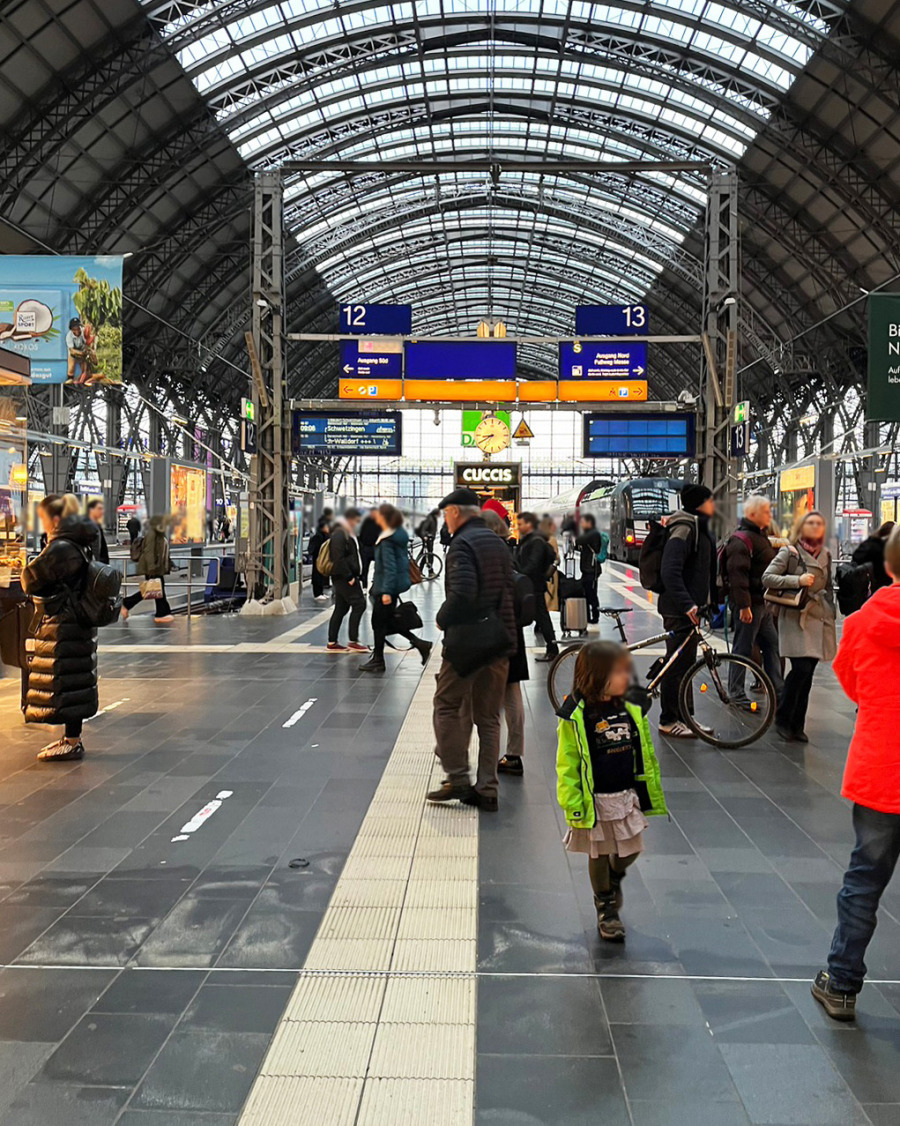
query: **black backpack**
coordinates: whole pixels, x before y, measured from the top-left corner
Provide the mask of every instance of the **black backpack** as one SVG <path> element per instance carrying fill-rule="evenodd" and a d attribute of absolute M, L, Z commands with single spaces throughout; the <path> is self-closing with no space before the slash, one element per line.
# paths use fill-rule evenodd
<path fill-rule="evenodd" d="M 869 563 L 859 565 L 851 562 L 842 562 L 836 566 L 837 601 L 842 614 L 846 616 L 859 610 L 871 595 L 874 570 L 873 565 Z"/>
<path fill-rule="evenodd" d="M 513 573 L 514 585 L 514 604 L 516 625 L 523 628 L 533 623 L 535 619 L 536 609 L 536 595 L 533 584 L 528 576 L 520 573 Z"/>
<path fill-rule="evenodd" d="M 639 572 L 642 588 L 658 594 L 664 593 L 664 587 L 661 576 L 661 568 L 663 553 L 669 535 L 668 528 L 657 521 L 651 520 L 648 533 L 642 545 L 639 560 Z"/>
<path fill-rule="evenodd" d="M 109 564 L 105 564 L 95 560 L 86 552 L 80 548 L 87 564 L 83 586 L 79 592 L 71 592 L 70 603 L 74 615 L 79 624 L 92 628 L 100 628 L 113 623 L 119 619 L 122 606 L 120 591 L 122 579 L 121 572 Z"/>

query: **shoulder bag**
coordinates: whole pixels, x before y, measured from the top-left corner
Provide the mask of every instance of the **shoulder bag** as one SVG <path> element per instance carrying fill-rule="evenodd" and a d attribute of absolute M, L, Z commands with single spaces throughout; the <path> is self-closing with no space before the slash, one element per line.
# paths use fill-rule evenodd
<path fill-rule="evenodd" d="M 471 621 L 450 625 L 445 631 L 444 654 L 458 675 L 463 678 L 509 654 L 513 647 L 505 625 L 496 608 L 484 609 L 476 609 L 476 615 Z M 473 553 L 476 569 L 481 579 L 481 571 L 477 555 Z"/>
<path fill-rule="evenodd" d="M 764 594 L 764 601 L 770 604 L 794 610 L 800 610 L 804 609 L 810 598 L 808 587 L 800 587 L 795 590 L 780 589 L 766 590 Z M 799 561 L 799 555 L 794 548 L 790 548 L 790 559 Z M 787 573 L 795 574 L 792 566 Z M 800 574 L 806 574 L 805 569 Z"/>

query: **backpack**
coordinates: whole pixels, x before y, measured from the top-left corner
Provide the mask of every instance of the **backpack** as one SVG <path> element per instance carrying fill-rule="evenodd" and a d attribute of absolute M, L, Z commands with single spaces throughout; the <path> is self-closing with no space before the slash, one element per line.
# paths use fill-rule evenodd
<path fill-rule="evenodd" d="M 131 562 L 139 563 L 142 555 L 144 543 L 144 537 L 141 536 L 131 542 L 129 549 Z"/>
<path fill-rule="evenodd" d="M 752 541 L 749 534 L 745 531 L 738 529 L 728 536 L 717 551 L 717 576 L 718 598 L 719 603 L 727 602 L 730 597 L 730 590 L 727 563 L 727 549 L 732 540 L 736 538 L 745 544 L 752 559 L 753 549 Z"/>
<path fill-rule="evenodd" d="M 871 563 L 861 565 L 850 562 L 842 562 L 837 565 L 836 570 L 837 601 L 842 614 L 846 616 L 859 610 L 871 595 L 874 569 Z"/>
<path fill-rule="evenodd" d="M 663 594 L 665 590 L 661 574 L 662 559 L 665 546 L 668 541 L 670 532 L 670 525 L 666 525 L 654 520 L 650 520 L 648 533 L 642 545 L 638 564 L 641 584 L 643 588 L 657 594 Z"/>
<path fill-rule="evenodd" d="M 595 554 L 595 559 L 597 563 L 601 565 L 607 561 L 610 538 L 606 532 L 600 531 L 599 533 L 601 541 L 600 549 Z"/>
<path fill-rule="evenodd" d="M 330 539 L 326 539 L 319 550 L 315 563 L 316 570 L 323 576 L 328 576 L 332 575 L 334 568 L 334 564 L 331 558 L 331 546 Z"/>
<path fill-rule="evenodd" d="M 513 573 L 514 585 L 514 606 L 516 625 L 523 628 L 533 623 L 535 619 L 536 605 L 536 596 L 532 582 L 526 575 L 519 573 Z"/>
<path fill-rule="evenodd" d="M 119 596 L 122 578 L 122 573 L 112 566 L 92 559 L 89 554 L 79 548 L 87 563 L 85 578 L 80 592 L 72 591 L 70 595 L 70 606 L 75 617 L 79 624 L 93 628 L 100 628 L 118 621 L 123 602 Z"/>

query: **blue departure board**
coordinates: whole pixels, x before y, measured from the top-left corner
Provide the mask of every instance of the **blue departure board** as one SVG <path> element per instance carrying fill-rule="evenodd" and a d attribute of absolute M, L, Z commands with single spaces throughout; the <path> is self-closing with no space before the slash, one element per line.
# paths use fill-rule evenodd
<path fill-rule="evenodd" d="M 583 456 L 587 458 L 608 457 L 637 457 L 682 458 L 695 456 L 695 414 L 678 412 L 649 414 L 601 412 L 583 415 L 584 437 Z"/>
<path fill-rule="evenodd" d="M 576 334 L 587 336 L 618 335 L 628 336 L 647 335 L 649 331 L 649 313 L 645 305 L 586 305 L 576 307 Z"/>
<path fill-rule="evenodd" d="M 305 453 L 319 453 L 337 455 L 400 456 L 402 452 L 402 417 L 399 411 L 330 411 L 326 412 L 308 411 L 294 411 L 293 416 L 293 452 L 299 455 Z"/>
<path fill-rule="evenodd" d="M 460 380 L 471 379 L 494 380 L 512 380 L 516 378 L 516 343 L 507 341 L 478 339 L 470 341 L 439 341 L 435 340 L 407 341 L 405 347 L 405 379 Z"/>
<path fill-rule="evenodd" d="M 363 302 L 353 302 L 340 305 L 340 332 L 358 335 L 409 335 L 412 330 L 412 306 L 396 304 L 370 304 Z"/>

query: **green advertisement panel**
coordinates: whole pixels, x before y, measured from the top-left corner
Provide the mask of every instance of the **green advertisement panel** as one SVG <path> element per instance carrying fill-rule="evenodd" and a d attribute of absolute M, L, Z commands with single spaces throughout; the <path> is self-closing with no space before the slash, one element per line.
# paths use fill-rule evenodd
<path fill-rule="evenodd" d="M 868 299 L 868 392 L 866 418 L 875 421 L 900 421 L 900 294 L 871 294 Z"/>

